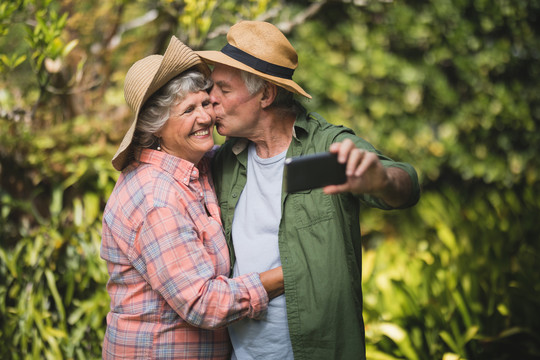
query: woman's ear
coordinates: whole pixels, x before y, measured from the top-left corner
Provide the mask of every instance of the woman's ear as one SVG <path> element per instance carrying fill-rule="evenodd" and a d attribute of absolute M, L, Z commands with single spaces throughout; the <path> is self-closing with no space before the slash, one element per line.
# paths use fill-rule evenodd
<path fill-rule="evenodd" d="M 263 92 L 261 100 L 261 105 L 263 109 L 269 107 L 274 101 L 277 94 L 277 85 L 274 84 L 267 81 L 263 89 Z"/>

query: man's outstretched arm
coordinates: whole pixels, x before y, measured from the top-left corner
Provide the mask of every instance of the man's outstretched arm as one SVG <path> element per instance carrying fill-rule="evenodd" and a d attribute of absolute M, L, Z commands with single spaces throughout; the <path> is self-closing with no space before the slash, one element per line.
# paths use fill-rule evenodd
<path fill-rule="evenodd" d="M 323 191 L 328 194 L 334 194 L 344 192 L 350 192 L 354 194 L 367 194 L 378 198 L 382 200 L 387 204 L 395 208 L 399 208 L 408 202 L 411 196 L 413 185 L 409 174 L 405 171 L 396 167 L 384 167 L 377 155 L 377 154 L 357 148 L 351 139 L 347 139 L 342 142 L 335 143 L 330 146 L 329 151 L 338 155 L 338 162 L 346 164 L 347 183 L 339 185 L 331 185 L 324 188 Z"/>

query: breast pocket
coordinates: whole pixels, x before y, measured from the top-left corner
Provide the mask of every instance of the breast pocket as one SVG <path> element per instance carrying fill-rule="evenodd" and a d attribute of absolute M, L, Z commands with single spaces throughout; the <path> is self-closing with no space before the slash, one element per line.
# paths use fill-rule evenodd
<path fill-rule="evenodd" d="M 291 210 L 293 211 L 296 224 L 298 229 L 304 228 L 330 219 L 335 215 L 331 205 L 331 200 L 330 195 L 323 194 L 322 189 L 313 189 L 296 192 L 288 195 L 292 207 Z"/>

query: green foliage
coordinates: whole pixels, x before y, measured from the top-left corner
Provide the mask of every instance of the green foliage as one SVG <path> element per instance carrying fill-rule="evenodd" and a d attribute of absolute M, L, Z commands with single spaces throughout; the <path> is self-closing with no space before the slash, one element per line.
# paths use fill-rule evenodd
<path fill-rule="evenodd" d="M 376 145 L 415 163 L 422 161 L 421 173 L 433 181 L 439 179 L 442 164 L 447 165 L 465 179 L 480 178 L 488 183 L 501 181 L 509 186 L 525 177 L 530 185 L 539 178 L 530 165 L 538 149 L 539 87 L 534 80 L 540 70 L 535 59 L 540 44 L 533 25 L 533 15 L 539 11 L 539 2 L 522 1 L 511 7 L 505 2 L 480 2 L 472 10 L 468 2 L 435 1 L 409 4 L 397 2 L 384 6 L 377 2 L 366 8 L 347 7 L 346 14 L 351 19 L 329 27 L 326 23 L 310 22 L 298 30 L 297 45 L 307 56 L 300 61 L 314 71 L 301 73 L 299 77 L 316 96 L 315 108 L 325 108 L 323 114 L 338 123 L 344 122 L 367 136 Z M 535 144 L 525 148 L 518 144 Z M 485 25 L 487 21 L 495 22 L 490 26 Z"/>
<path fill-rule="evenodd" d="M 239 19 L 253 19 L 262 15 L 270 9 L 276 6 L 277 1 L 273 0 L 255 0 L 239 1 L 223 0 L 219 1 L 215 0 L 185 0 L 182 12 L 178 15 L 179 23 L 179 33 L 183 39 L 189 39 L 190 46 L 197 49 L 203 46 L 207 40 L 210 30 L 216 27 L 216 24 L 230 24 L 234 23 Z"/>
<path fill-rule="evenodd" d="M 4 36 L 8 35 L 10 26 L 18 23 L 19 17 L 26 17 L 29 21 L 25 25 L 25 29 L 27 33 L 26 40 L 32 51 L 30 58 L 35 71 L 38 75 L 38 80 L 41 86 L 46 86 L 47 77 L 44 68 L 44 63 L 46 59 L 55 60 L 61 56 L 65 56 L 73 48 L 73 44 L 66 45 L 62 40 L 61 36 L 67 22 L 68 14 L 66 13 L 60 14 L 52 0 L 41 1 L 36 0 L 17 1 L 3 3 L 0 8 L 0 31 Z M 12 70 L 26 60 L 26 55 L 21 55 L 13 54 L 9 56 L 0 53 L 0 58 L 5 66 L 10 70 Z"/>
<path fill-rule="evenodd" d="M 25 1 L 19 0 L 18 1 L 2 2 L 0 5 L 0 38 L 8 36 L 13 20 L 12 19 L 16 16 L 18 9 L 23 6 L 24 2 Z M 25 55 L 23 55 L 14 53 L 8 54 L 0 52 L 0 74 L 7 71 L 10 71 L 14 69 L 27 59 Z"/>
<path fill-rule="evenodd" d="M 242 19 L 262 18 L 294 28 L 288 35 L 299 54 L 300 65 L 294 77 L 314 97 L 306 105 L 333 122 L 349 126 L 389 156 L 415 164 L 423 184 L 423 197 L 411 210 L 386 212 L 364 209 L 361 220 L 366 250 L 364 256 L 364 311 L 369 359 L 491 359 L 540 359 L 540 275 L 535 267 L 539 259 L 540 165 L 537 155 L 540 151 L 540 66 L 540 37 L 536 24 L 540 1 L 472 0 L 327 2 L 320 11 L 297 26 L 295 22 L 311 2 L 274 0 L 130 1 L 14 0 L 0 3 L 0 329 L 0 358 L 99 358 L 109 300 L 105 290 L 106 266 L 99 256 L 102 211 L 117 178 L 109 162 L 130 120 L 122 95 L 122 81 L 129 66 L 144 55 L 161 52 L 173 33 L 194 48 L 218 49 L 225 43 L 223 27 Z"/>
<path fill-rule="evenodd" d="M 538 208 L 540 188 L 534 187 L 521 203 L 513 191 L 507 190 L 497 194 L 479 190 L 469 196 L 466 208 L 454 194 L 454 188 L 440 188 L 440 193 L 426 193 L 418 207 L 416 223 L 421 220 L 425 229 L 401 227 L 403 238 L 415 236 L 423 240 L 404 244 L 395 240 L 381 243 L 379 247 L 366 251 L 364 274 L 365 314 L 372 349 L 381 349 L 399 358 L 433 359 L 442 358 L 444 353 L 451 352 L 467 359 L 529 359 L 540 354 L 538 329 L 537 310 L 540 305 L 540 300 L 532 295 L 540 291 L 540 276 L 535 270 L 539 247 L 536 241 L 524 241 L 540 230 L 538 225 L 520 215 L 522 203 L 528 208 Z M 495 240 L 505 233 L 505 242 Z"/>
<path fill-rule="evenodd" d="M 72 123 L 52 128 L 35 136 L 23 125 L 1 120 L 0 159 L 2 174 L 2 185 L 0 189 L 0 232 L 2 237 L 0 252 L 0 339 L 3 345 L 0 349 L 0 357 L 4 359 L 43 358 L 49 359 L 74 358 L 99 358 L 109 300 L 105 287 L 108 276 L 105 264 L 99 257 L 102 212 L 104 204 L 113 187 L 117 177 L 108 160 L 114 148 L 107 144 L 105 130 L 110 130 L 109 125 L 98 133 L 96 124 L 81 118 Z M 21 154 L 12 159 L 9 154 Z"/>

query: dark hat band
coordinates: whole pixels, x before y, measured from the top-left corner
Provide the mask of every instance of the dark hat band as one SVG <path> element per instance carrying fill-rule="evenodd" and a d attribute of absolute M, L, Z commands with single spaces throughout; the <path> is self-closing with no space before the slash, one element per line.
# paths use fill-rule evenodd
<path fill-rule="evenodd" d="M 292 80 L 294 69 L 289 68 L 267 62 L 251 55 L 227 43 L 221 50 L 221 52 L 238 61 L 256 70 L 269 75 Z"/>

